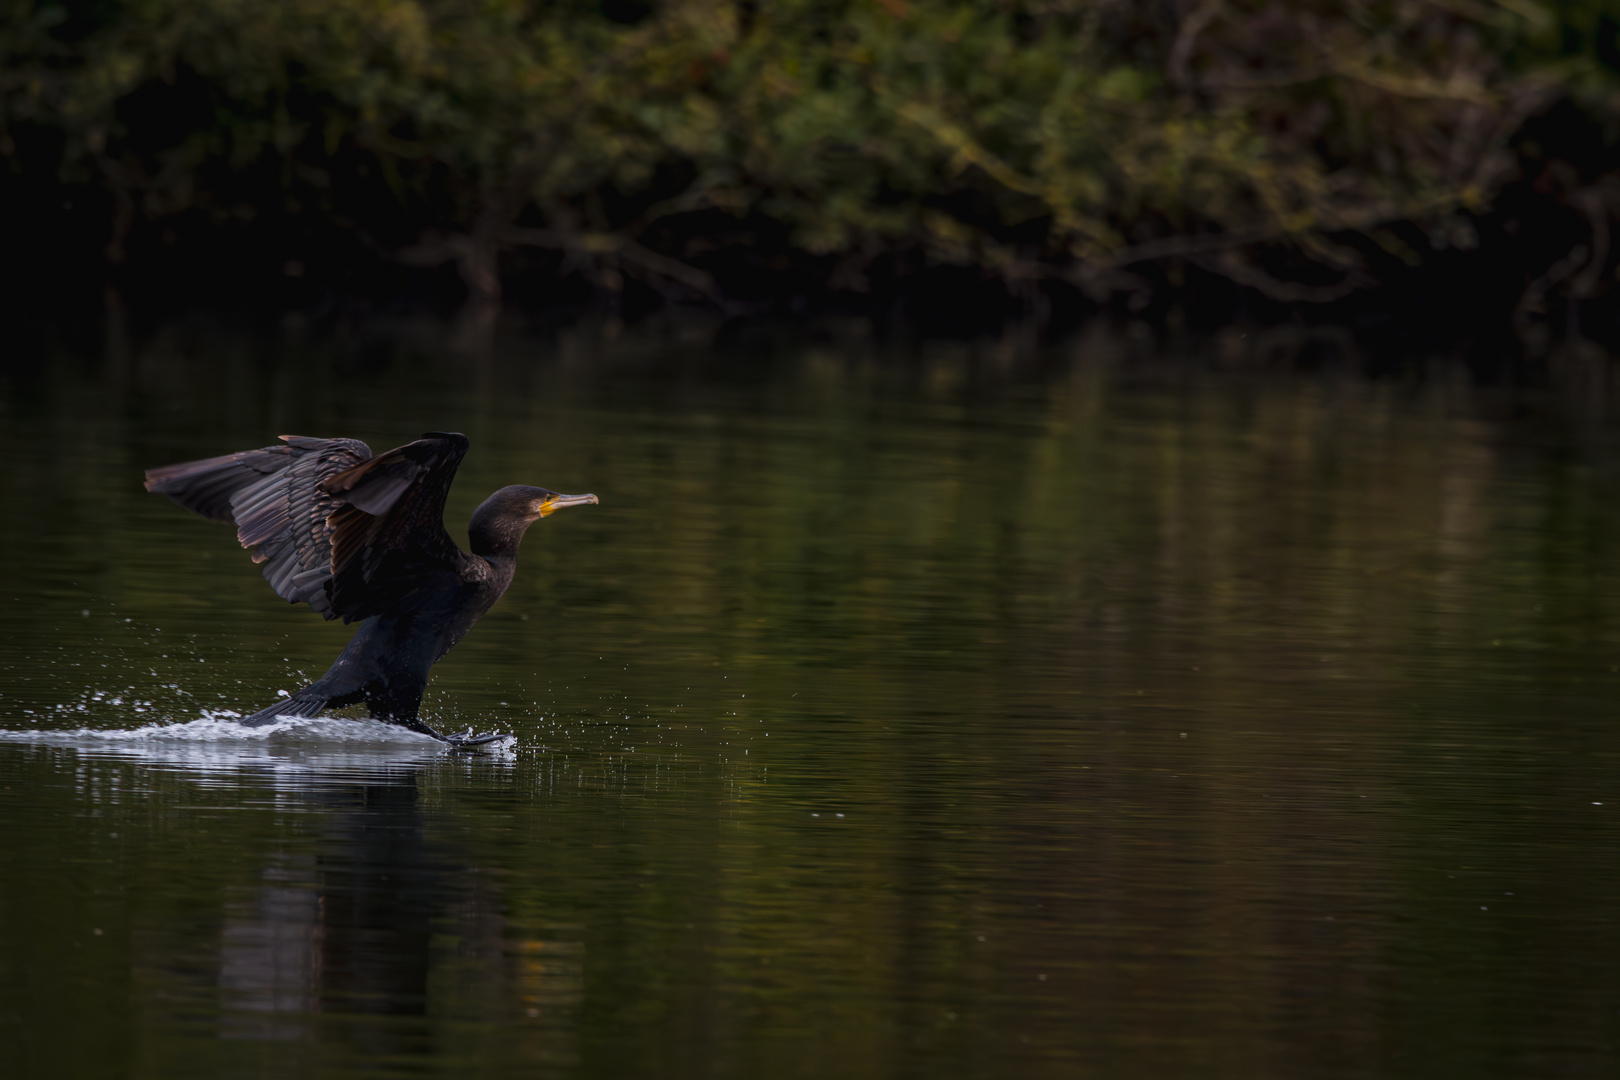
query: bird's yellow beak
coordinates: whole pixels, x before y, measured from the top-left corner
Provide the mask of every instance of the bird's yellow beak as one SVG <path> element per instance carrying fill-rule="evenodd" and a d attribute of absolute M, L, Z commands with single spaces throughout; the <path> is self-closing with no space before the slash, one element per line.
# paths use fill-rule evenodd
<path fill-rule="evenodd" d="M 542 502 L 540 509 L 540 516 L 545 517 L 560 509 L 579 505 L 598 504 L 599 500 L 595 494 L 583 494 L 581 495 L 556 495 L 549 497 Z"/>

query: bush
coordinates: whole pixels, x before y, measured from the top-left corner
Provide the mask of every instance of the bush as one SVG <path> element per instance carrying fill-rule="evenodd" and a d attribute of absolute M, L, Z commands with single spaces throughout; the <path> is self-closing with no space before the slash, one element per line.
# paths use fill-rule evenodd
<path fill-rule="evenodd" d="M 1549 5 L 1522 0 L 1196 0 L 1152 6 L 1113 0 L 754 0 L 527 4 L 511 0 L 151 0 L 37 4 L 8 0 L 0 37 L 0 144 L 19 189 L 93 207 L 114 263 L 148 237 L 241 223 L 315 221 L 408 265 L 453 262 L 472 292 L 494 299 L 515 251 L 550 250 L 605 289 L 635 278 L 671 295 L 723 298 L 747 287 L 725 268 L 776 256 L 808 266 L 833 289 L 864 290 L 876 267 L 965 266 L 1023 288 L 1063 280 L 1098 298 L 1150 288 L 1143 275 L 1190 264 L 1286 301 L 1329 300 L 1378 281 L 1382 268 L 1478 244 L 1477 219 L 1520 170 L 1525 120 L 1561 101 L 1599 122 L 1620 115 L 1616 22 L 1596 0 Z M 1590 296 L 1609 268 L 1597 236 L 1619 203 L 1608 158 L 1571 169 L 1551 192 L 1592 224 L 1584 256 L 1545 290 L 1583 275 Z"/>

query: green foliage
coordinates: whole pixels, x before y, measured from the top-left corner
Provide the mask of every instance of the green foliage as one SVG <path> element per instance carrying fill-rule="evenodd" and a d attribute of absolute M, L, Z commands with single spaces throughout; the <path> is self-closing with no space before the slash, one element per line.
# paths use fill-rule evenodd
<path fill-rule="evenodd" d="M 1461 211 L 1483 209 L 1515 169 L 1508 141 L 1527 116 L 1564 94 L 1603 114 L 1620 95 L 1615 22 L 1597 0 L 1381 0 L 1208 0 L 1150 7 L 1105 0 L 791 0 L 774 3 L 667 0 L 632 25 L 615 21 L 593 4 L 488 0 L 148 0 L 67 4 L 6 0 L 0 31 L 0 149 L 26 169 L 11 132 L 48 129 L 61 137 L 51 165 L 63 182 L 95 185 L 113 194 L 112 253 L 139 223 L 187 213 L 246 219 L 266 210 L 267 189 L 288 208 L 366 226 L 412 263 L 455 259 L 473 287 L 498 293 L 500 253 L 523 244 L 562 249 L 606 285 L 628 273 L 705 292 L 714 284 L 686 262 L 714 239 L 685 233 L 656 252 L 642 245 L 652 227 L 700 214 L 778 226 L 796 249 L 835 261 L 834 280 L 858 289 L 872 260 L 897 252 L 988 269 L 1011 280 L 1062 276 L 1096 294 L 1132 285 L 1126 267 L 1168 257 L 1185 258 L 1284 298 L 1325 299 L 1366 282 L 1355 236 L 1421 259 L 1386 227 L 1414 223 L 1438 246 L 1471 242 Z M 1305 283 L 1278 281 L 1247 253 L 1280 247 L 1305 257 Z M 381 197 L 395 226 L 379 226 Z"/>

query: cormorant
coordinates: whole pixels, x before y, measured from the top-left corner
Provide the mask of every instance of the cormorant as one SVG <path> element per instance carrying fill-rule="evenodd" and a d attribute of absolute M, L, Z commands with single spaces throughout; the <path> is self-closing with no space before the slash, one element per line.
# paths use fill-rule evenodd
<path fill-rule="evenodd" d="M 360 629 L 321 679 L 240 721 L 246 726 L 263 726 L 284 715 L 315 716 L 325 709 L 365 702 L 372 717 L 460 745 L 498 737 L 445 736 L 417 718 L 430 668 L 453 647 L 510 586 L 522 535 L 533 522 L 565 507 L 599 502 L 595 494 L 565 496 L 544 488 L 516 485 L 497 490 L 473 513 L 469 526 L 470 554 L 460 550 L 441 524 L 447 492 L 470 442 L 459 433 L 428 432 L 419 439 L 375 457 L 361 440 L 280 436 L 285 444 L 147 470 L 145 486 L 212 520 L 237 524 L 239 538 L 278 595 L 290 603 L 305 603 L 328 620 L 361 621 Z"/>

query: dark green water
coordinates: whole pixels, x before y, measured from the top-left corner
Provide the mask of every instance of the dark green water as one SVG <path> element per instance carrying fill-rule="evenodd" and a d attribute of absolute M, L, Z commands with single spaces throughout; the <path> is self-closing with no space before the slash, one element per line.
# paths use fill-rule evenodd
<path fill-rule="evenodd" d="M 1370 380 L 1351 364 L 1287 365 L 1288 342 L 1233 338 L 1176 356 L 1101 330 L 1067 343 L 879 344 L 850 328 L 718 338 L 703 328 L 508 336 L 469 354 L 432 326 L 294 337 L 188 325 L 129 341 L 35 338 L 0 380 L 0 564 L 0 1077 L 1614 1077 L 1620 1065 L 1620 431 L 1595 397 L 1480 389 L 1447 367 Z M 602 496 L 535 527 L 511 593 L 437 670 L 425 711 L 437 724 L 509 729 L 515 746 L 467 755 L 342 719 L 249 739 L 204 710 L 251 710 L 326 667 L 349 632 L 276 600 L 229 533 L 140 490 L 143 467 L 264 444 L 279 433 L 362 436 L 380 451 L 432 427 L 466 431 L 474 441 L 447 514 L 453 535 L 491 489 L 516 481 Z"/>

